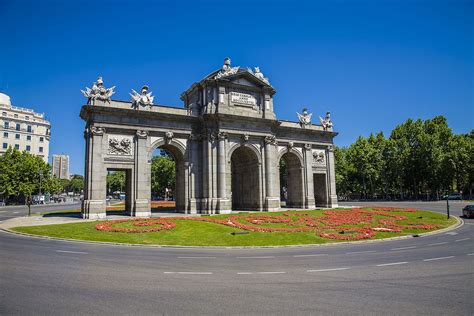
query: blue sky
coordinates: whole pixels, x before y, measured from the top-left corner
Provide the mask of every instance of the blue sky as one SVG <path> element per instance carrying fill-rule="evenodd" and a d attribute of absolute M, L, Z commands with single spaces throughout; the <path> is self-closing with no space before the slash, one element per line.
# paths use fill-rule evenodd
<path fill-rule="evenodd" d="M 443 1 L 189 1 L 18 1 L 0 0 L 0 90 L 10 95 L 14 105 L 28 107 L 45 113 L 52 124 L 52 137 L 50 153 L 65 153 L 71 156 L 71 172 L 83 174 L 84 141 L 83 136 L 84 123 L 79 117 L 80 108 L 85 101 L 79 90 L 89 85 L 101 74 L 106 86 L 117 85 L 116 99 L 129 100 L 130 89 L 138 89 L 146 82 L 156 96 L 155 103 L 182 106 L 179 95 L 193 83 L 221 66 L 224 57 L 230 56 L 235 66 L 259 66 L 276 89 L 275 110 L 279 119 L 297 120 L 295 112 L 306 106 L 316 117 L 330 110 L 338 134 L 336 145 L 349 145 L 359 136 L 383 130 L 387 135 L 391 129 L 408 118 L 427 118 L 444 114 L 455 133 L 464 133 L 473 128 L 473 83 L 474 67 L 473 42 L 474 1 Z"/>

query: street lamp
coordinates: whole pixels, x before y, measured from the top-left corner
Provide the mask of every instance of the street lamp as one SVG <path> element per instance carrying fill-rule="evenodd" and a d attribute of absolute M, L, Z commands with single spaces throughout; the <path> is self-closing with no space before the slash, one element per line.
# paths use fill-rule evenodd
<path fill-rule="evenodd" d="M 41 194 L 42 196 L 41 190 L 42 182 L 42 178 L 43 174 L 41 169 L 39 172 L 39 181 L 40 179 L 39 186 L 39 204 L 41 204 Z"/>
<path fill-rule="evenodd" d="M 446 199 L 447 205 L 446 203 L 447 211 L 447 219 L 451 218 L 450 217 L 450 213 L 449 198 L 449 194 L 447 191 L 446 195 Z"/>

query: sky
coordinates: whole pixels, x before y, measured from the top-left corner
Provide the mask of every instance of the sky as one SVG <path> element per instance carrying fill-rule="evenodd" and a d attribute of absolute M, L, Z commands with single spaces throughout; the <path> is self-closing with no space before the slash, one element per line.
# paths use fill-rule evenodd
<path fill-rule="evenodd" d="M 392 128 L 410 118 L 426 119 L 443 114 L 455 133 L 468 133 L 474 126 L 474 23 L 474 1 L 358 0 L 334 1 L 51 1 L 0 0 L 0 91 L 11 96 L 13 105 L 31 108 L 46 115 L 53 127 L 49 154 L 69 154 L 71 173 L 84 174 L 84 123 L 79 116 L 80 108 L 86 101 L 79 90 L 91 85 L 99 75 L 103 76 L 105 86 L 117 86 L 114 100 L 130 100 L 129 92 L 147 83 L 155 96 L 155 103 L 182 107 L 179 95 L 194 83 L 222 66 L 224 57 L 231 57 L 233 66 L 251 67 L 258 66 L 277 91 L 273 102 L 278 119 L 297 121 L 296 113 L 306 106 L 316 119 L 330 111 L 338 135 L 334 142 L 339 146 L 348 146 L 359 137 L 382 131 L 388 136 Z"/>

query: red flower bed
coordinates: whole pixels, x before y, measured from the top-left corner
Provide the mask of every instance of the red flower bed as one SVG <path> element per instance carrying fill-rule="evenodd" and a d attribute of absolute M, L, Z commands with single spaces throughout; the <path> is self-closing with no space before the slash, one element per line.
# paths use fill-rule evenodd
<path fill-rule="evenodd" d="M 301 213 L 287 212 L 280 215 L 262 215 L 258 214 L 240 215 L 234 215 L 227 218 L 198 217 L 188 218 L 127 219 L 123 220 L 102 222 L 96 225 L 96 229 L 111 232 L 143 233 L 148 232 L 153 232 L 172 229 L 176 226 L 175 221 L 198 221 L 219 224 L 254 232 L 304 232 L 313 231 L 319 236 L 323 238 L 342 240 L 357 240 L 373 238 L 377 232 L 400 232 L 404 229 L 416 229 L 429 230 L 438 228 L 437 225 L 410 223 L 405 225 L 397 224 L 397 221 L 408 219 L 406 215 L 391 213 L 394 211 L 405 212 L 411 212 L 415 209 L 385 208 L 364 209 L 358 208 L 339 210 L 323 210 L 323 216 L 315 217 L 308 213 Z M 132 222 L 133 228 L 123 227 L 116 227 L 116 224 Z M 262 225 L 269 224 L 279 224 L 284 224 L 289 227 L 271 227 Z"/>

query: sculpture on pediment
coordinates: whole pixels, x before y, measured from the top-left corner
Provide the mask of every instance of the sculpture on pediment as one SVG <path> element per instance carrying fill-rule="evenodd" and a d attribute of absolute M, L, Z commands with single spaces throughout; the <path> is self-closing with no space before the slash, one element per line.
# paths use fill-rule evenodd
<path fill-rule="evenodd" d="M 259 67 L 258 66 L 254 68 L 255 70 L 255 72 L 253 74 L 259 79 L 267 83 L 269 83 L 269 82 L 268 78 L 264 77 L 263 73 L 261 72 Z"/>
<path fill-rule="evenodd" d="M 303 128 L 304 127 L 308 125 L 312 125 L 311 124 L 312 113 L 308 113 L 308 112 L 307 108 L 303 108 L 302 114 L 299 114 L 297 111 L 296 113 L 300 122 L 300 124 Z"/>
<path fill-rule="evenodd" d="M 131 144 L 132 144 L 131 140 L 128 138 L 122 138 L 120 141 L 118 138 L 112 137 L 113 138 L 109 138 L 108 149 L 108 154 L 119 155 L 131 155 L 132 148 Z"/>
<path fill-rule="evenodd" d="M 167 131 L 164 136 L 165 142 L 167 144 L 169 144 L 172 140 L 174 136 L 174 133 L 171 131 Z"/>
<path fill-rule="evenodd" d="M 144 85 L 141 90 L 140 94 L 133 89 L 132 88 L 132 93 L 129 94 L 132 98 L 132 105 L 135 109 L 139 109 L 141 105 L 142 106 L 144 107 L 146 106 L 150 106 L 150 108 L 153 104 L 154 96 L 152 96 L 152 92 L 148 93 L 149 87 L 146 85 Z"/>
<path fill-rule="evenodd" d="M 231 67 L 231 59 L 228 57 L 227 56 L 224 60 L 224 64 L 219 72 L 215 77 L 215 79 L 217 79 L 230 75 L 237 73 L 239 71 L 240 67 Z"/>
<path fill-rule="evenodd" d="M 87 87 L 86 86 L 86 90 L 81 90 L 82 94 L 87 98 L 88 98 L 88 103 L 86 104 L 94 104 L 94 100 L 98 100 L 106 102 L 110 102 L 110 100 L 111 96 L 115 93 L 114 88 L 115 90 L 115 86 L 114 86 L 110 88 L 105 88 L 103 84 L 103 79 L 102 77 L 98 77 L 97 81 L 93 83 L 92 89 Z"/>
<path fill-rule="evenodd" d="M 324 130 L 326 130 L 333 127 L 333 122 L 332 124 L 330 112 L 327 112 L 325 118 L 319 117 L 322 127 L 323 125 Z"/>

